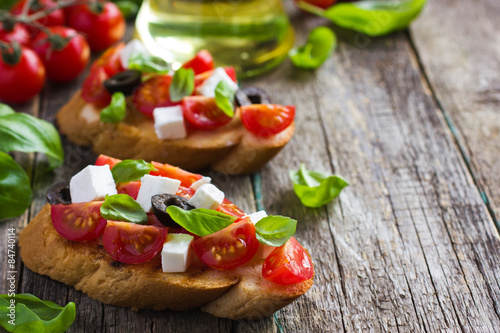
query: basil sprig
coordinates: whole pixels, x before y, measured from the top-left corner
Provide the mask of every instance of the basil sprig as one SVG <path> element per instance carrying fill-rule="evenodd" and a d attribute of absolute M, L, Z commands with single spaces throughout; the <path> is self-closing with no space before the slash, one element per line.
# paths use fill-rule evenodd
<path fill-rule="evenodd" d="M 115 183 L 122 182 L 128 182 L 138 180 L 145 175 L 157 170 L 151 163 L 146 162 L 143 160 L 132 160 L 128 159 L 120 162 L 115 165 L 111 170 Z"/>
<path fill-rule="evenodd" d="M 10 155 L 0 152 L 0 219 L 18 216 L 22 214 L 30 205 L 32 197 L 32 191 L 30 185 L 30 179 L 26 173 L 13 159 Z"/>
<path fill-rule="evenodd" d="M 116 92 L 112 94 L 112 99 L 109 105 L 101 111 L 100 116 L 100 120 L 104 123 L 119 123 L 125 118 L 126 114 L 126 102 L 125 95 L 121 92 Z"/>
<path fill-rule="evenodd" d="M 217 107 L 221 109 L 227 116 L 232 117 L 234 116 L 234 102 L 235 92 L 226 81 L 220 81 L 217 86 L 215 90 L 215 98 Z"/>
<path fill-rule="evenodd" d="M 64 308 L 55 303 L 50 301 L 44 301 L 31 294 L 25 294 L 8 295 L 4 294 L 0 296 L 0 325 L 9 332 L 64 332 L 68 330 L 73 323 L 76 316 L 76 312 L 75 303 L 70 302 Z"/>
<path fill-rule="evenodd" d="M 283 245 L 292 237 L 296 230 L 297 221 L 288 217 L 278 216 L 267 216 L 257 222 L 255 226 L 256 230 L 256 236 L 258 241 L 264 244 L 277 247 Z"/>
<path fill-rule="evenodd" d="M 232 224 L 237 218 L 214 210 L 201 208 L 190 210 L 188 211 L 172 205 L 167 208 L 167 212 L 174 221 L 190 232 L 199 236 L 206 236 L 218 231 Z"/>
<path fill-rule="evenodd" d="M 117 194 L 115 195 L 107 195 L 104 202 L 101 206 L 100 211 L 102 217 L 108 220 L 124 221 L 139 224 L 144 224 L 148 222 L 148 218 L 146 212 L 142 208 L 138 202 L 128 195 L 124 194 Z"/>
<path fill-rule="evenodd" d="M 326 175 L 320 172 L 310 171 L 305 168 L 304 164 L 301 164 L 299 171 L 290 171 L 289 174 L 294 186 L 294 191 L 304 206 L 316 208 L 323 206 L 338 196 L 342 190 L 344 188 L 350 184 L 341 177 L 334 175 Z"/>
<path fill-rule="evenodd" d="M 195 78 L 195 74 L 193 69 L 186 69 L 181 67 L 174 73 L 170 87 L 169 86 L 170 100 L 173 102 L 178 102 L 182 100 L 186 96 L 190 96 L 193 92 L 195 87 L 194 82 Z"/>
<path fill-rule="evenodd" d="M 337 43 L 335 34 L 329 28 L 323 27 L 318 27 L 310 33 L 307 43 L 303 46 L 290 50 L 289 55 L 294 65 L 299 68 L 310 69 L 315 69 L 322 65 L 325 60 L 329 57 L 336 47 Z"/>
<path fill-rule="evenodd" d="M 129 69 L 135 69 L 144 73 L 167 74 L 170 70 L 170 65 L 162 58 L 140 52 L 134 52 L 129 59 L 128 65 Z"/>

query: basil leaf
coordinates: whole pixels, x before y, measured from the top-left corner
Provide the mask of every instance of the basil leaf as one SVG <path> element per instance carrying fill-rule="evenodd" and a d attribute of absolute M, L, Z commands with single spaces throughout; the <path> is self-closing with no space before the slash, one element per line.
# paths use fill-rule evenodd
<path fill-rule="evenodd" d="M 328 58 L 337 46 L 337 42 L 335 34 L 328 28 L 324 27 L 318 27 L 310 33 L 307 43 L 301 47 L 292 49 L 289 53 L 291 60 L 296 67 L 307 69 L 315 69 L 322 65 L 324 61 Z"/>
<path fill-rule="evenodd" d="M 4 294 L 0 296 L 0 325 L 9 332 L 62 332 L 68 331 L 74 321 L 76 314 L 75 303 L 70 302 L 64 308 L 51 301 L 43 301 L 31 294 L 18 294 L 13 297 L 9 295 Z"/>
<path fill-rule="evenodd" d="M 140 52 L 134 52 L 129 59 L 128 65 L 129 69 L 134 69 L 138 70 L 142 72 L 148 73 L 167 74 L 170 70 L 170 66 L 164 59 L 149 54 L 145 54 Z"/>
<path fill-rule="evenodd" d="M 101 111 L 100 116 L 100 120 L 104 123 L 117 123 L 121 121 L 125 118 L 126 114 L 126 102 L 125 95 L 121 92 L 116 92 L 112 94 L 112 99 L 109 105 Z"/>
<path fill-rule="evenodd" d="M 427 0 L 394 0 L 390 1 L 380 0 L 373 0 L 369 1 L 362 1 L 351 3 L 341 3 L 333 6 L 324 11 L 323 16 L 329 19 L 339 26 L 357 31 L 373 37 L 385 35 L 398 30 L 404 29 L 418 16 L 425 5 Z"/>
<path fill-rule="evenodd" d="M 297 223 L 297 221 L 293 219 L 287 217 L 279 216 L 267 216 L 258 221 L 255 226 L 256 230 L 256 236 L 259 242 L 272 246 L 276 247 L 281 246 L 287 242 L 295 232 Z"/>
<path fill-rule="evenodd" d="M 0 219 L 18 216 L 22 214 L 30 205 L 32 197 L 32 192 L 29 178 L 25 171 L 16 163 L 10 155 L 0 152 Z"/>
<path fill-rule="evenodd" d="M 290 171 L 290 177 L 294 185 L 294 191 L 304 206 L 316 208 L 323 206 L 338 196 L 343 188 L 349 185 L 342 177 L 334 175 L 329 176 L 318 172 L 306 170 L 304 164 L 301 164 L 299 171 Z"/>
<path fill-rule="evenodd" d="M 169 89 L 170 97 L 170 101 L 175 102 L 181 101 L 184 96 L 189 96 L 193 93 L 194 89 L 194 84 L 195 74 L 193 69 L 186 69 L 181 67 L 174 73 L 171 84 Z"/>
<path fill-rule="evenodd" d="M 10 114 L 14 114 L 15 112 L 11 107 L 5 104 L 0 103 L 0 117 Z"/>
<path fill-rule="evenodd" d="M 123 16 L 127 19 L 131 18 L 137 15 L 139 9 L 139 5 L 136 3 L 132 1 L 113 1 L 119 9 Z"/>
<path fill-rule="evenodd" d="M 101 216 L 108 220 L 124 221 L 139 224 L 144 224 L 148 222 L 147 214 L 143 209 L 138 202 L 128 195 L 124 194 L 115 194 L 117 195 L 106 196 L 105 200 L 100 209 Z"/>
<path fill-rule="evenodd" d="M 206 236 L 216 232 L 232 224 L 237 218 L 214 210 L 201 208 L 200 208 L 187 211 L 172 205 L 167 208 L 167 212 L 174 221 L 190 232 L 199 236 Z"/>
<path fill-rule="evenodd" d="M 234 116 L 234 100 L 235 92 L 229 85 L 229 84 L 224 81 L 220 81 L 217 86 L 215 90 L 215 96 L 216 104 L 227 116 L 232 117 Z"/>
<path fill-rule="evenodd" d="M 143 176 L 150 173 L 152 171 L 158 170 L 150 163 L 148 163 L 143 160 L 132 160 L 128 159 L 120 162 L 115 165 L 111 170 L 114 179 L 116 183 L 121 182 L 128 182 L 138 180 Z"/>
<path fill-rule="evenodd" d="M 0 151 L 7 153 L 13 151 L 25 152 L 26 153 L 37 152 L 44 153 L 48 157 L 51 168 L 55 168 L 61 165 L 64 159 L 64 154 L 59 135 L 54 126 L 48 122 L 24 113 L 12 113 L 3 106 L 1 113 L 0 120 Z"/>
<path fill-rule="evenodd" d="M 18 0 L 2 0 L 0 3 L 0 9 L 5 9 L 7 10 L 11 8 L 17 1 Z"/>

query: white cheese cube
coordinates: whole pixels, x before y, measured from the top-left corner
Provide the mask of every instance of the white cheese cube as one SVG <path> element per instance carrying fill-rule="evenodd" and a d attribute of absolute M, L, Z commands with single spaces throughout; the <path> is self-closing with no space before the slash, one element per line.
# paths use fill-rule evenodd
<path fill-rule="evenodd" d="M 151 197 L 157 194 L 175 194 L 177 191 L 181 183 L 181 181 L 174 179 L 158 176 L 146 175 L 141 178 L 141 186 L 136 200 L 146 212 L 150 212 L 152 210 Z"/>
<path fill-rule="evenodd" d="M 72 202 L 75 203 L 88 202 L 93 200 L 102 199 L 107 195 L 112 195 L 117 194 L 117 189 L 109 165 L 97 166 L 89 165 L 70 179 L 70 193 Z"/>
<path fill-rule="evenodd" d="M 126 69 L 130 67 L 128 67 L 129 60 L 132 55 L 133 54 L 137 52 L 148 54 L 150 54 L 149 53 L 142 42 L 138 39 L 134 39 L 129 42 L 123 48 L 120 52 L 119 57 L 120 55 L 120 61 L 122 65 L 122 67 Z"/>
<path fill-rule="evenodd" d="M 193 236 L 186 234 L 175 234 L 169 233 L 167 239 L 167 240 L 164 244 L 161 252 L 162 262 L 162 266 L 163 272 L 185 272 L 191 263 L 193 258 L 193 251 L 190 245 L 193 240 Z"/>
<path fill-rule="evenodd" d="M 261 211 L 255 212 L 251 214 L 248 215 L 251 221 L 254 225 L 263 218 L 268 216 L 266 212 L 262 210 Z"/>
<path fill-rule="evenodd" d="M 224 193 L 217 188 L 217 187 L 212 184 L 203 184 L 198 188 L 193 196 L 189 201 L 189 203 L 196 208 L 215 209 L 220 206 L 220 205 L 224 199 Z"/>
<path fill-rule="evenodd" d="M 191 184 L 190 188 L 196 191 L 198 188 L 204 184 L 210 183 L 211 182 L 211 178 L 209 177 L 205 177 L 203 176 L 202 178 L 196 181 L 192 184 Z"/>
<path fill-rule="evenodd" d="M 238 91 L 238 86 L 229 76 L 221 66 L 215 69 L 213 74 L 208 78 L 197 88 L 197 92 L 204 96 L 211 97 L 215 97 L 215 92 L 216 88 L 220 81 L 225 81 L 234 92 Z"/>
<path fill-rule="evenodd" d="M 185 138 L 187 135 L 182 108 L 179 106 L 173 106 L 171 107 L 161 107 L 153 109 L 154 124 L 155 132 L 159 139 L 178 139 Z"/>
<path fill-rule="evenodd" d="M 94 105 L 89 103 L 86 103 L 84 107 L 81 110 L 79 115 L 86 123 L 87 124 L 91 124 L 99 121 L 100 119 L 100 111 L 98 111 Z"/>

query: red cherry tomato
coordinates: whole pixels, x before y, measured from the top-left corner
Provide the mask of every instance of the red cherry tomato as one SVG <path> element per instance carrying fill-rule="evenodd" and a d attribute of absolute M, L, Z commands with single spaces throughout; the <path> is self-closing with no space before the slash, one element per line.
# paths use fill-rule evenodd
<path fill-rule="evenodd" d="M 149 175 L 167 177 L 179 180 L 181 181 L 181 186 L 188 187 L 198 180 L 202 178 L 201 175 L 189 172 L 177 167 L 167 164 L 158 163 L 153 161 L 152 164 L 159 171 L 151 171 Z"/>
<path fill-rule="evenodd" d="M 65 24 L 66 19 L 63 10 L 59 9 L 52 11 L 47 15 L 35 21 L 38 23 L 48 27 L 51 26 L 60 26 Z M 49 10 L 57 5 L 56 1 L 50 0 L 40 0 L 32 2 L 32 3 L 29 9 L 28 14 L 32 14 L 43 11 Z M 14 5 L 11 10 L 11 13 L 16 16 L 21 14 L 27 0 L 22 0 Z M 39 30 L 32 27 L 28 27 L 28 30 L 33 38 L 38 34 Z"/>
<path fill-rule="evenodd" d="M 334 4 L 335 4 L 337 0 L 294 0 L 295 3 L 298 3 L 299 1 L 303 1 L 312 5 L 325 9 L 330 7 Z"/>
<path fill-rule="evenodd" d="M 120 58 L 120 52 L 124 47 L 126 43 L 121 42 L 112 47 L 108 48 L 92 65 L 90 71 L 93 72 L 99 68 L 103 68 L 107 75 L 110 77 L 124 70 L 121 63 Z"/>
<path fill-rule="evenodd" d="M 196 191 L 189 187 L 185 187 L 181 185 L 178 189 L 176 193 L 176 195 L 182 196 L 183 197 L 189 199 L 193 196 L 195 192 Z"/>
<path fill-rule="evenodd" d="M 19 49 L 2 50 L 0 58 L 0 100 L 9 103 L 24 103 L 31 99 L 40 92 L 45 81 L 45 69 L 42 62 L 34 51 L 23 47 Z"/>
<path fill-rule="evenodd" d="M 122 183 L 118 183 L 117 186 L 117 192 L 120 194 L 126 194 L 133 198 L 135 200 L 136 200 L 141 186 L 141 182 L 139 181 L 132 181 L 130 182 Z"/>
<path fill-rule="evenodd" d="M 99 107 L 104 107 L 108 105 L 111 101 L 111 96 L 108 91 L 104 88 L 103 82 L 109 78 L 105 71 L 103 67 L 100 67 L 90 73 L 84 81 L 82 85 L 82 98 L 87 102 L 95 105 Z"/>
<path fill-rule="evenodd" d="M 215 98 L 200 96 L 189 96 L 183 98 L 181 106 L 182 106 L 184 118 L 194 128 L 202 130 L 211 130 L 222 126 L 231 121 L 232 118 L 226 115 L 216 104 Z"/>
<path fill-rule="evenodd" d="M 90 4 L 76 6 L 69 11 L 69 15 L 67 20 L 69 26 L 85 34 L 92 51 L 99 51 L 104 50 L 123 38 L 125 31 L 125 21 L 123 16 L 117 6 L 111 2 L 94 2 Z"/>
<path fill-rule="evenodd" d="M 142 225 L 126 222 L 108 221 L 103 236 L 103 244 L 107 252 L 113 259 L 124 263 L 131 264 L 146 262 L 154 257 L 162 248 L 167 236 L 167 229 L 155 226 Z"/>
<path fill-rule="evenodd" d="M 295 106 L 286 106 L 270 104 L 253 104 L 255 105 L 242 106 L 240 109 L 242 122 L 245 128 L 254 134 L 260 137 L 268 137 L 276 134 L 284 130 L 293 122 L 295 115 Z"/>
<path fill-rule="evenodd" d="M 160 76 L 155 76 L 142 83 L 139 87 L 136 88 L 133 94 L 133 101 L 138 111 L 148 117 L 153 118 L 153 110 L 158 107 L 166 107 L 179 104 L 180 103 L 175 103 L 170 100 L 170 95 L 169 91 L 172 80 L 172 77 L 167 75 L 158 75 Z"/>
<path fill-rule="evenodd" d="M 216 210 L 223 213 L 240 218 L 244 217 L 246 214 L 238 207 L 233 203 L 227 199 L 225 198 L 221 204 Z"/>
<path fill-rule="evenodd" d="M 262 270 L 263 277 L 268 280 L 277 284 L 288 285 L 298 283 L 309 279 L 314 276 L 314 270 L 312 261 L 307 251 L 292 237 L 284 245 L 273 250 L 265 260 Z"/>
<path fill-rule="evenodd" d="M 197 87 L 200 85 L 213 74 L 214 70 L 211 70 L 204 72 L 195 76 L 195 87 Z M 231 79 L 236 83 L 237 83 L 237 79 L 235 69 L 232 67 L 224 67 L 225 72 L 226 72 Z"/>
<path fill-rule="evenodd" d="M 99 155 L 95 163 L 96 166 L 109 165 L 111 169 L 113 167 L 121 161 L 120 159 L 113 158 L 103 154 Z"/>
<path fill-rule="evenodd" d="M 23 46 L 29 47 L 30 41 L 30 35 L 26 27 L 16 22 L 10 29 L 7 29 L 11 27 L 6 27 L 6 23 L 0 23 L 0 40 L 9 43 L 16 42 Z"/>
<path fill-rule="evenodd" d="M 88 64 L 90 57 L 90 49 L 86 40 L 78 33 L 74 30 L 66 27 L 58 26 L 48 28 L 50 32 L 59 37 L 54 38 L 52 35 L 50 38 L 43 32 L 39 33 L 33 43 L 33 49 L 40 57 L 44 63 L 46 69 L 47 77 L 52 80 L 58 82 L 68 82 L 73 80 L 81 74 Z M 70 38 L 66 44 L 60 45 L 65 38 Z"/>
<path fill-rule="evenodd" d="M 252 222 L 247 218 L 240 222 L 236 222 L 225 228 L 208 236 L 205 236 L 193 241 L 192 246 L 199 259 L 207 265 L 213 268 L 223 270 L 228 270 L 239 266 L 249 261 L 257 252 L 259 245 L 255 235 L 255 228 Z"/>
<path fill-rule="evenodd" d="M 51 215 L 53 226 L 60 235 L 67 239 L 75 241 L 82 241 L 95 239 L 103 233 L 107 222 L 100 214 L 100 208 L 102 204 L 102 201 L 91 201 L 93 202 L 79 203 L 75 203 L 68 205 L 61 204 L 51 205 Z"/>
<path fill-rule="evenodd" d="M 213 59 L 210 53 L 206 50 L 201 50 L 196 54 L 194 58 L 191 59 L 181 66 L 187 69 L 191 67 L 194 71 L 195 75 L 197 75 L 214 69 L 214 66 Z"/>

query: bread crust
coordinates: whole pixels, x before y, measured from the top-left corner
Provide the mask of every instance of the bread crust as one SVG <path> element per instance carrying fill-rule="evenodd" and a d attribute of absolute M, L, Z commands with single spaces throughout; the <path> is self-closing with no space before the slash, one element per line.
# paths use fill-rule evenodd
<path fill-rule="evenodd" d="M 185 273 L 163 273 L 161 266 L 161 259 L 159 254 L 148 262 L 134 265 L 116 262 L 107 254 L 100 240 L 77 242 L 67 240 L 58 234 L 51 224 L 50 205 L 46 204 L 36 216 L 21 233 L 19 241 L 20 251 L 23 262 L 30 270 L 50 277 L 82 291 L 92 298 L 107 304 L 138 309 L 146 308 L 154 310 L 188 310 L 204 305 L 203 310 L 218 317 L 236 319 L 258 319 L 268 316 L 280 308 L 288 304 L 307 291 L 312 285 L 312 279 L 295 285 L 283 286 L 269 282 L 262 278 L 261 270 L 263 260 L 256 258 L 251 262 L 233 271 L 217 271 L 195 262 Z"/>
<path fill-rule="evenodd" d="M 217 171 L 229 174 L 246 174 L 256 172 L 278 153 L 291 139 L 295 128 L 294 123 L 277 135 L 265 139 L 259 138 L 249 132 L 242 126 L 240 117 L 238 112 L 229 123 L 215 130 L 205 131 L 190 129 L 188 137 L 184 139 L 174 140 L 159 140 L 155 133 L 153 122 L 141 114 L 133 107 L 132 103 L 128 103 L 126 119 L 117 124 L 106 124 L 99 121 L 99 110 L 85 102 L 79 90 L 59 111 L 56 118 L 60 132 L 66 135 L 71 142 L 80 145 L 92 145 L 94 153 L 103 154 L 121 159 L 138 159 L 151 160 L 174 165 L 193 171 L 209 167 Z"/>

